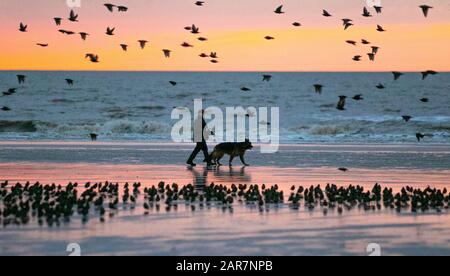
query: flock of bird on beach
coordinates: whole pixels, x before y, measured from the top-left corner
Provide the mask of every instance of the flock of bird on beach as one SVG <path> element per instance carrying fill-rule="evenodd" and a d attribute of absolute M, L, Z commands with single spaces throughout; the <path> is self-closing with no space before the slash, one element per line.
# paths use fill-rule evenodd
<path fill-rule="evenodd" d="M 109 12 L 127 12 L 129 7 L 105 3 L 104 6 Z M 345 111 L 348 97 L 342 94 L 339 98 L 336 108 L 340 111 Z M 211 63 L 218 63 L 219 56 L 216 51 L 209 54 L 203 53 L 199 54 L 201 58 L 211 58 Z M 381 48 L 377 46 L 371 46 L 371 52 L 367 54 L 369 60 L 374 61 Z M 94 64 L 100 62 L 99 55 L 92 53 L 87 53 L 84 57 Z M 194 24 L 184 28 L 192 34 L 200 35 L 200 28 Z M 424 17 L 428 17 L 430 11 L 434 7 L 427 5 L 419 5 Z M 79 15 L 72 9 L 67 20 L 71 22 L 79 22 Z M 353 20 L 345 17 L 342 21 L 345 31 L 354 25 Z M 435 71 L 429 70 L 421 72 L 423 81 L 431 75 L 439 74 Z M 321 94 L 326 86 L 322 84 L 313 84 L 316 93 Z M 11 88 L 3 92 L 3 96 L 12 96 L 17 92 L 17 88 Z M 19 26 L 19 31 L 23 33 L 27 33 L 29 29 L 27 24 L 21 22 Z M 367 18 L 374 17 L 367 7 L 364 6 L 362 16 Z M 280 15 L 285 14 L 284 6 L 282 5 L 273 10 L 275 14 Z M 111 36 L 115 35 L 116 28 L 107 26 L 105 34 Z M 74 35 L 78 33 L 73 31 L 62 29 L 58 29 L 59 32 L 66 35 Z M 149 41 L 142 39 L 137 41 L 141 49 L 145 48 Z M 395 82 L 403 76 L 403 72 L 392 72 Z M 27 76 L 23 75 L 17 75 L 19 85 L 25 83 Z M 61 26 L 64 19 L 56 16 L 53 20 L 57 26 Z M 361 101 L 365 99 L 361 93 L 352 97 L 353 101 Z M 419 142 L 427 136 L 427 135 L 417 131 L 416 137 Z M 172 50 L 166 49 L 161 49 L 166 58 L 170 58 Z M 78 32 L 82 40 L 86 40 L 89 35 L 87 32 Z M 405 122 L 411 121 L 414 117 L 410 115 L 403 115 L 402 118 Z M 383 12 L 383 7 L 379 6 L 374 6 L 375 13 L 379 14 Z M 388 31 L 381 25 L 377 25 L 376 29 L 379 33 Z M 267 74 L 263 76 L 263 81 L 270 82 L 273 76 Z M 328 11 L 324 9 L 322 15 L 328 18 L 334 16 Z M 351 58 L 356 62 L 362 61 L 363 56 L 358 55 Z M 119 44 L 123 51 L 128 51 L 129 44 Z M 69 78 L 65 80 L 69 86 L 73 86 L 76 82 Z M 361 45 L 371 45 L 371 42 L 365 39 L 361 39 Z M 358 42 L 353 40 L 348 40 L 345 42 L 356 47 Z M 195 5 L 201 7 L 207 4 L 203 1 L 196 1 Z M 186 48 L 195 47 L 184 41 L 181 46 Z M 385 85 L 381 83 L 375 86 L 380 90 L 386 89 Z M 89 135 L 94 142 L 97 138 L 98 134 L 93 133 Z M 49 43 L 36 43 L 40 47 L 49 47 Z M 248 87 L 241 87 L 241 91 L 246 92 L 253 91 Z M 7 112 L 13 110 L 7 106 L 3 106 L 1 110 Z M 303 25 L 298 22 L 292 22 L 293 27 L 300 27 Z M 268 35 L 263 38 L 267 40 L 273 40 L 276 38 Z M 199 41 L 203 42 L 209 40 L 205 37 L 198 37 Z M 428 98 L 423 98 L 419 100 L 424 103 L 430 102 Z M 175 81 L 169 81 L 172 86 L 179 84 Z"/>
<path fill-rule="evenodd" d="M 105 222 L 107 216 L 111 219 L 121 211 L 132 210 L 143 211 L 145 216 L 154 211 L 161 212 L 161 206 L 165 207 L 165 212 L 178 211 L 178 205 L 185 205 L 187 210 L 220 208 L 225 212 L 233 212 L 233 207 L 236 203 L 249 208 L 257 208 L 262 213 L 287 206 L 295 211 L 300 209 L 302 203 L 306 211 L 312 211 L 319 207 L 325 216 L 330 212 L 341 214 L 345 211 L 349 211 L 357 209 L 367 212 L 373 212 L 384 209 L 400 212 L 409 211 L 413 213 L 433 211 L 439 213 L 450 208 L 450 195 L 445 187 L 443 190 L 429 188 L 423 189 L 417 189 L 407 186 L 402 188 L 399 192 L 395 192 L 390 188 L 382 188 L 378 183 L 370 190 L 366 190 L 361 186 L 338 187 L 329 183 L 324 189 L 320 185 L 307 188 L 292 186 L 289 197 L 285 197 L 284 192 L 277 186 L 233 184 L 229 187 L 223 185 L 195 186 L 191 184 L 181 187 L 176 184 L 169 185 L 162 182 L 155 186 L 145 187 L 142 195 L 142 185 L 138 183 L 121 185 L 117 183 L 87 183 L 83 186 L 76 183 L 70 183 L 66 186 L 22 183 L 11 184 L 3 181 L 0 185 L 0 225 L 7 227 L 11 225 L 25 225 L 31 223 L 52 227 L 68 223 L 77 215 L 85 225 L 91 217 L 98 217 L 100 222 Z M 138 203 L 143 207 L 138 210 Z"/>

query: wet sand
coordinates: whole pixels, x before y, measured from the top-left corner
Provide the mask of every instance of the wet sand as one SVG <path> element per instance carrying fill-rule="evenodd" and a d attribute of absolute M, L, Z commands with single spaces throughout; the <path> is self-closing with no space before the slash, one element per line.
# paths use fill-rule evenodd
<path fill-rule="evenodd" d="M 180 205 L 178 209 L 167 212 L 162 208 L 145 216 L 142 208 L 121 211 L 118 215 L 102 224 L 94 216 L 86 226 L 75 218 L 70 224 L 51 228 L 38 226 L 34 223 L 21 227 L 12 226 L 0 230 L 0 255 L 67 255 L 66 246 L 70 243 L 80 243 L 82 254 L 93 255 L 267 255 L 368 255 L 366 248 L 369 243 L 379 243 L 385 255 L 450 255 L 450 214 L 446 211 L 440 214 L 433 212 L 414 215 L 406 212 L 401 214 L 388 210 L 369 212 L 355 210 L 342 214 L 330 213 L 325 217 L 319 209 L 311 212 L 302 208 L 293 211 L 288 205 L 273 206 L 262 213 L 256 208 L 236 203 L 231 210 L 224 210 L 219 205 L 192 211 L 190 206 Z M 213 182 L 219 184 L 278 184 L 284 190 L 288 190 L 292 184 L 305 186 L 332 183 L 339 185 L 357 184 L 370 188 L 376 183 L 396 189 L 408 184 L 421 189 L 430 186 L 438 188 L 449 187 L 450 169 L 447 161 L 450 157 L 450 146 L 379 146 L 297 145 L 283 146 L 278 154 L 270 156 L 260 155 L 257 150 L 248 154 L 247 159 L 253 166 L 242 169 L 237 162 L 234 168 L 225 167 L 209 170 L 201 166 L 191 170 L 182 164 L 190 149 L 191 145 L 97 143 L 23 143 L 1 142 L 0 147 L 0 180 L 66 184 L 71 181 L 83 183 L 88 181 L 141 182 L 144 186 L 155 185 L 161 181 L 183 185 L 190 183 L 201 185 Z M 347 173 L 340 172 L 336 168 L 345 166 L 351 170 Z"/>

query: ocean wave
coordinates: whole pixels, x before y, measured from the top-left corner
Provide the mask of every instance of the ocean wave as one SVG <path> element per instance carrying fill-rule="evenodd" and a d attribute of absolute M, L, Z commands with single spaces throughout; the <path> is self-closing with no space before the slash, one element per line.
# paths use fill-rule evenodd
<path fill-rule="evenodd" d="M 0 121 L 0 132 L 22 133 L 31 132 L 36 132 L 37 130 L 35 123 L 32 121 Z"/>

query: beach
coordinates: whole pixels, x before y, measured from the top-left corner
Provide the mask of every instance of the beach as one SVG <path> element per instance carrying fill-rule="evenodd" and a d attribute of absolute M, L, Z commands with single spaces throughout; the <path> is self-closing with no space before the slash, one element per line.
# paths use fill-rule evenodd
<path fill-rule="evenodd" d="M 385 209 L 368 212 L 357 208 L 341 214 L 333 210 L 324 215 L 320 208 L 311 211 L 302 206 L 298 210 L 290 207 L 288 203 L 267 206 L 263 212 L 257 207 L 237 202 L 230 208 L 217 205 L 198 207 L 193 211 L 190 205 L 180 204 L 176 210 L 153 209 L 146 216 L 140 200 L 135 209 L 125 208 L 102 224 L 94 214 L 85 225 L 75 216 L 70 223 L 52 227 L 40 226 L 32 221 L 29 225 L 4 227 L 0 233 L 0 255 L 68 255 L 66 248 L 69 243 L 80 244 L 82 254 L 89 255 L 321 255 L 368 255 L 367 246 L 372 243 L 379 244 L 383 255 L 450 255 L 449 213 L 446 209 L 439 213 L 432 211 L 413 213 Z M 0 180 L 21 183 L 38 181 L 43 184 L 93 183 L 109 181 L 121 184 L 139 182 L 145 187 L 156 185 L 161 181 L 167 183 L 206 185 L 212 183 L 228 185 L 239 184 L 278 185 L 287 195 L 292 185 L 303 186 L 335 184 L 339 186 L 360 185 L 370 190 L 376 183 L 397 191 L 407 185 L 423 189 L 429 186 L 440 189 L 448 187 L 450 147 L 445 145 L 423 145 L 299 144 L 282 145 L 278 154 L 263 155 L 257 148 L 247 153 L 247 160 L 252 166 L 242 168 L 237 160 L 233 168 L 225 167 L 208 169 L 201 165 L 190 169 L 183 165 L 186 157 L 193 146 L 188 144 L 112 142 L 0 142 Z M 338 171 L 339 167 L 348 167 L 348 172 Z"/>

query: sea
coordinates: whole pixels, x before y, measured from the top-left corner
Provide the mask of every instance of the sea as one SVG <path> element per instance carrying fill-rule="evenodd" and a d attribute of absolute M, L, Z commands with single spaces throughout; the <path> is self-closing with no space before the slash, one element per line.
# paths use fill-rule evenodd
<path fill-rule="evenodd" d="M 450 73 L 441 73 L 422 80 L 421 73 L 407 73 L 395 82 L 391 72 L 369 73 L 299 73 L 235 72 L 231 73 L 211 72 L 186 73 L 178 72 L 126 72 L 0 71 L 0 92 L 17 87 L 17 94 L 0 97 L 0 107 L 7 106 L 11 111 L 0 111 L 0 141 L 87 141 L 90 133 L 95 133 L 104 141 L 133 141 L 166 142 L 171 141 L 171 129 L 176 121 L 170 118 L 174 108 L 181 107 L 193 110 L 195 99 L 202 99 L 204 107 L 216 106 L 224 110 L 228 107 L 279 107 L 280 141 L 286 144 L 313 143 L 392 144 L 417 143 L 416 133 L 420 132 L 426 135 L 421 143 L 450 144 Z M 347 96 L 346 110 L 340 111 L 336 109 L 339 96 Z M 27 75 L 26 83 L 18 85 L 16 74 Z M 315 92 L 314 84 L 323 84 L 322 95 Z M 403 114 L 413 116 L 412 120 L 406 123 L 402 118 Z M 262 77 L 267 74 L 272 75 L 271 82 L 264 82 Z M 74 86 L 69 86 L 64 79 L 74 79 Z M 362 95 L 363 100 L 357 101 L 351 99 L 356 95 Z M 242 92 L 241 87 L 247 87 L 251 91 Z M 375 88 L 382 83 L 385 89 Z M 170 81 L 177 82 L 175 87 Z M 426 97 L 428 102 L 421 102 Z"/>

